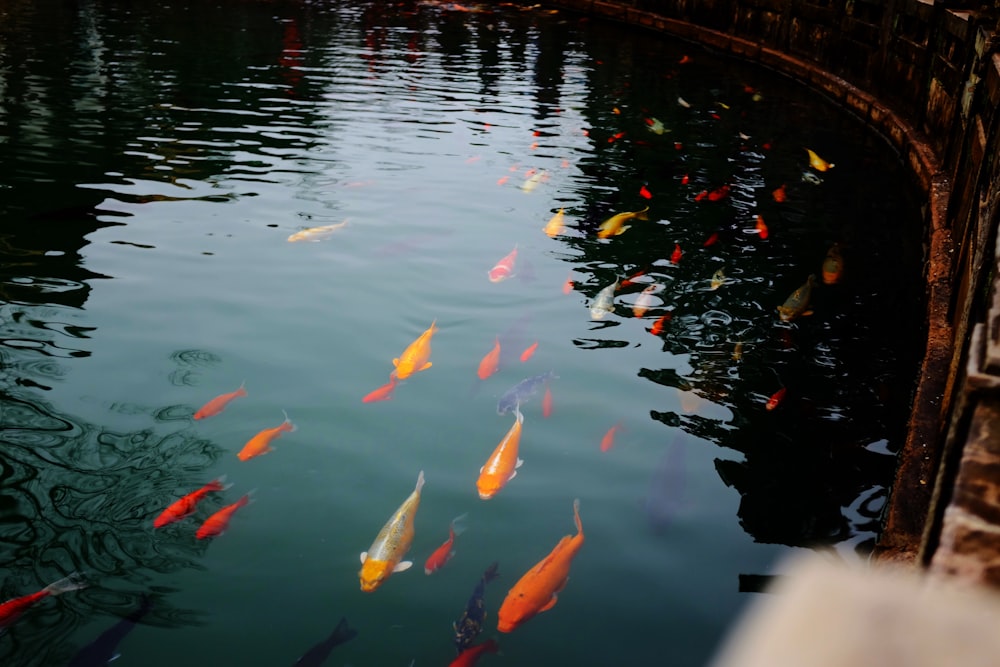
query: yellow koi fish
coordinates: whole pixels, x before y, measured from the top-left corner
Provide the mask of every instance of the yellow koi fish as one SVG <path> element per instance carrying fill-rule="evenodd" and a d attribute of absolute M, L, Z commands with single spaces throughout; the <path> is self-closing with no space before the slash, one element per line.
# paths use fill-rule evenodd
<path fill-rule="evenodd" d="M 393 358 L 394 369 L 393 374 L 399 379 L 405 379 L 414 373 L 428 369 L 433 365 L 429 360 L 431 353 L 431 339 L 436 330 L 436 318 L 429 328 L 422 333 L 416 340 L 407 347 L 399 358 Z"/>
<path fill-rule="evenodd" d="M 711 279 L 710 290 L 716 290 L 724 284 L 726 279 L 722 268 L 719 268 L 713 275 Z"/>
<path fill-rule="evenodd" d="M 362 552 L 360 556 L 362 567 L 359 573 L 361 591 L 371 592 L 378 588 L 392 573 L 404 571 L 412 566 L 412 562 L 401 560 L 411 546 L 414 535 L 414 518 L 420 502 L 420 494 L 424 481 L 424 474 L 421 470 L 414 490 L 390 518 L 380 531 L 368 551 Z"/>
<path fill-rule="evenodd" d="M 548 175 L 546 171 L 540 170 L 525 179 L 521 186 L 522 191 L 529 193 L 535 190 L 540 183 L 548 179 Z"/>
<path fill-rule="evenodd" d="M 795 290 L 786 300 L 782 305 L 777 307 L 781 321 L 792 321 L 798 317 L 811 315 L 812 311 L 808 309 L 812 289 L 816 282 L 816 278 L 814 274 L 810 274 L 806 283 Z"/>
<path fill-rule="evenodd" d="M 626 231 L 630 226 L 623 224 L 633 219 L 640 220 L 648 220 L 648 214 L 649 206 L 640 211 L 618 213 L 605 221 L 599 226 L 598 237 L 603 239 L 615 235 L 619 235 Z"/>
<path fill-rule="evenodd" d="M 550 237 L 553 238 L 562 233 L 564 229 L 564 209 L 560 208 L 558 212 L 551 218 L 544 228 L 544 232 Z"/>
<path fill-rule="evenodd" d="M 805 149 L 809 156 L 810 166 L 820 172 L 824 172 L 835 166 L 834 164 L 826 161 L 813 151 L 807 148 Z"/>
<path fill-rule="evenodd" d="M 287 242 L 293 242 L 306 241 L 315 242 L 329 237 L 337 230 L 347 226 L 348 219 L 341 222 L 329 225 L 315 227 L 304 229 L 289 236 Z"/>

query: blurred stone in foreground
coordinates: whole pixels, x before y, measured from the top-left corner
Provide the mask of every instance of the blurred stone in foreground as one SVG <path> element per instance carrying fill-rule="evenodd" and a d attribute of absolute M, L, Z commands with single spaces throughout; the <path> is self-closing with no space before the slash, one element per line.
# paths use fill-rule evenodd
<path fill-rule="evenodd" d="M 817 556 L 790 560 L 786 574 L 768 592 L 750 605 L 710 667 L 986 667 L 1000 664 L 1000 595 L 989 589 L 965 587 L 953 580 L 932 577 L 891 566 L 837 564 Z"/>

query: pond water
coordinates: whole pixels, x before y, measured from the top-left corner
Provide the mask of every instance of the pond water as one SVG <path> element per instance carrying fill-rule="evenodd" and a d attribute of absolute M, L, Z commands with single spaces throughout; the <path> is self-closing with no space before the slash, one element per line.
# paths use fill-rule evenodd
<path fill-rule="evenodd" d="M 0 638 L 0 663 L 9 666 L 96 664 L 74 656 L 103 633 L 119 665 L 290 665 L 345 618 L 358 636 L 332 650 L 329 666 L 446 665 L 454 658 L 453 627 L 486 567 L 498 561 L 500 577 L 485 588 L 487 619 L 480 639 L 497 638 L 502 654 L 482 657 L 481 665 L 704 665 L 762 577 L 778 573 L 789 550 L 822 547 L 849 558 L 871 549 L 904 431 L 922 332 L 919 215 L 899 161 L 886 144 L 814 92 L 782 78 L 672 39 L 535 7 L 442 3 L 194 1 L 65 3 L 13 0 L 0 9 L 0 327 L 0 600 L 25 595 L 78 570 L 91 586 L 37 601 Z M 507 634 L 496 631 L 497 612 L 509 588 L 574 528 L 576 498 L 586 538 L 556 605 Z M 367 594 L 359 588 L 360 557 L 424 471 L 425 480 L 409 557 L 415 564 Z M 522 399 L 521 468 L 494 498 L 479 499 L 479 470 L 515 421 L 496 406 L 508 388 L 552 370 L 554 376 Z M 390 381 L 392 361 L 434 323 L 430 366 L 398 381 L 384 401 L 361 400 Z M 226 490 L 207 494 L 192 516 L 157 529 L 152 522 L 169 504 L 225 474 Z M 256 433 L 283 423 L 292 422 L 267 454 L 241 461 L 236 455 Z M 422 565 L 464 513 L 452 560 L 428 577 Z M 817 279 L 804 315 L 784 322 L 776 309 L 814 273 Z M 250 492 L 219 537 L 196 539 L 198 525 Z M 246 392 L 213 417 L 193 419 L 201 405 L 242 385 Z M 843 274 L 834 285 L 821 281 L 824 258 L 834 243 L 842 250 Z M 599 238 L 609 217 L 646 210 L 621 234 Z M 493 282 L 487 273 L 515 250 L 509 278 Z M 337 225 L 316 241 L 288 242 L 297 231 Z M 836 166 L 817 170 L 806 148 Z M 603 295 L 611 295 L 613 312 L 594 310 Z M 563 228 L 543 230 L 560 210 Z M 493 373 L 487 355 L 499 344 Z"/>

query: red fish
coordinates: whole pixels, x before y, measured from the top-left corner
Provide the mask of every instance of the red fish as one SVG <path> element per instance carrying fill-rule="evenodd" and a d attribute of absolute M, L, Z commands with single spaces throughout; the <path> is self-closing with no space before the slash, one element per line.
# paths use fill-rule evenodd
<path fill-rule="evenodd" d="M 553 402 L 551 390 L 547 385 L 542 401 L 542 414 L 545 419 L 551 416 L 553 408 Z"/>
<path fill-rule="evenodd" d="M 709 193 L 708 194 L 708 190 L 703 190 L 697 194 L 694 198 L 695 201 L 701 201 L 707 197 Z"/>
<path fill-rule="evenodd" d="M 691 58 L 687 55 L 684 55 L 678 62 L 678 64 L 686 64 L 690 62 L 691 62 Z"/>
<path fill-rule="evenodd" d="M 640 189 L 639 193 L 643 198 L 650 199 L 652 198 L 652 194 L 644 184 Z"/>
<path fill-rule="evenodd" d="M 181 520 L 194 513 L 197 503 L 211 492 L 223 491 L 228 487 L 224 485 L 225 477 L 220 477 L 177 500 L 166 508 L 154 521 L 154 528 L 159 528 Z"/>
<path fill-rule="evenodd" d="M 574 286 L 574 282 L 572 279 L 572 273 L 570 273 L 566 280 L 563 284 L 562 291 L 563 294 L 569 294 L 572 290 Z"/>
<path fill-rule="evenodd" d="M 248 493 L 232 504 L 224 507 L 206 519 L 196 532 L 196 539 L 203 539 L 222 535 L 225 531 L 234 513 L 239 509 L 247 505 L 250 501 L 250 494 Z"/>
<path fill-rule="evenodd" d="M 498 370 L 501 348 L 498 337 L 496 337 L 494 347 L 484 356 L 479 365 L 477 372 L 477 376 L 483 381 Z"/>
<path fill-rule="evenodd" d="M 730 185 L 723 185 L 708 193 L 707 197 L 709 201 L 718 201 L 724 198 L 729 195 Z"/>
<path fill-rule="evenodd" d="M 772 196 L 775 202 L 782 203 L 786 201 L 787 197 L 786 189 L 786 185 L 782 184 L 779 188 L 775 189 L 772 193 Z"/>
<path fill-rule="evenodd" d="M 686 174 L 681 178 L 681 184 L 686 186 L 689 182 L 689 176 L 690 175 Z"/>
<path fill-rule="evenodd" d="M 0 604 L 0 628 L 4 628 L 15 622 L 29 608 L 45 597 L 59 595 L 63 593 L 83 588 L 87 585 L 80 574 L 74 573 L 67 577 L 54 582 L 37 592 L 12 599 Z"/>
<path fill-rule="evenodd" d="M 429 575 L 436 571 L 445 565 L 455 553 L 453 549 L 454 541 L 456 536 L 464 532 L 464 527 L 458 524 L 468 515 L 466 513 L 452 519 L 449 525 L 449 536 L 428 558 L 425 563 L 425 574 Z"/>
<path fill-rule="evenodd" d="M 718 241 L 719 237 L 718 232 L 713 232 L 706 240 L 703 244 L 703 247 L 709 247 L 713 245 Z"/>
<path fill-rule="evenodd" d="M 538 342 L 536 341 L 522 352 L 520 356 L 520 362 L 527 362 L 536 351 L 538 346 Z"/>
<path fill-rule="evenodd" d="M 278 426 L 262 430 L 247 442 L 238 454 L 238 458 L 244 461 L 254 457 L 268 453 L 272 450 L 270 443 L 277 438 L 284 432 L 291 432 L 297 430 L 285 413 L 285 420 Z"/>
<path fill-rule="evenodd" d="M 639 270 L 634 274 L 621 281 L 619 288 L 623 288 L 629 285 L 636 283 L 638 278 L 639 278 L 646 274 L 646 270 Z"/>
<path fill-rule="evenodd" d="M 622 428 L 621 422 L 618 422 L 611 427 L 603 436 L 600 445 L 600 451 L 605 452 L 609 451 L 614 445 L 615 434 Z"/>
<path fill-rule="evenodd" d="M 678 264 L 681 259 L 683 254 L 680 245 L 675 243 L 675 248 L 671 255 L 670 260 L 671 264 Z"/>
<path fill-rule="evenodd" d="M 486 653 L 499 653 L 499 644 L 495 639 L 490 639 L 481 644 L 468 647 L 453 660 L 448 667 L 474 667 L 477 663 L 480 657 Z"/>
<path fill-rule="evenodd" d="M 763 216 L 758 215 L 756 219 L 755 227 L 761 239 L 767 239 L 769 234 L 769 230 L 762 217 Z"/>
<path fill-rule="evenodd" d="M 229 403 L 237 397 L 248 395 L 242 383 L 239 388 L 232 392 L 222 394 L 210 400 L 204 405 L 194 414 L 193 418 L 197 420 L 216 415 L 222 412 Z"/>
<path fill-rule="evenodd" d="M 783 387 L 775 392 L 768 400 L 765 407 L 768 411 L 775 410 L 785 397 L 787 389 Z"/>
<path fill-rule="evenodd" d="M 395 375 L 391 373 L 389 382 L 368 393 L 362 400 L 363 403 L 367 403 L 388 400 L 392 398 L 392 395 L 399 381 Z"/>
<path fill-rule="evenodd" d="M 671 313 L 667 313 L 656 320 L 649 331 L 654 335 L 660 335 L 664 331 L 666 323 L 670 321 L 671 317 Z"/>
<path fill-rule="evenodd" d="M 514 249 L 507 255 L 500 260 L 488 273 L 489 280 L 492 282 L 499 282 L 511 277 L 514 273 L 514 268 L 518 250 L 516 244 Z"/>

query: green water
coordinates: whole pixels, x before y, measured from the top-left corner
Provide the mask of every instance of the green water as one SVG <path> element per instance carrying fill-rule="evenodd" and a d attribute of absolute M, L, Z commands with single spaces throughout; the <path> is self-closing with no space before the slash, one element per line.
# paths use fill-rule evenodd
<path fill-rule="evenodd" d="M 482 658 L 481 665 L 704 665 L 752 593 L 741 592 L 740 575 L 780 573 L 783 554 L 818 545 L 862 556 L 873 545 L 908 410 L 922 323 L 919 219 L 897 158 L 886 144 L 805 87 L 679 42 L 534 7 L 471 12 L 446 4 L 315 2 L 58 3 L 11 0 L 0 6 L 0 566 L 3 600 L 30 593 L 75 570 L 87 574 L 91 587 L 37 603 L 0 638 L 2 665 L 61 665 L 149 596 L 151 608 L 117 646 L 117 665 L 290 665 L 345 617 L 359 636 L 332 651 L 329 666 L 446 665 L 453 658 L 452 629 L 486 566 L 498 560 L 501 578 L 486 588 L 488 619 L 481 639 L 497 637 L 504 653 Z M 508 588 L 573 529 L 572 500 L 579 498 L 586 539 L 557 605 L 509 634 L 496 633 L 496 612 Z M 424 470 L 426 478 L 408 570 L 368 595 L 358 588 L 359 558 Z M 551 370 L 552 413 L 542 415 L 542 390 L 525 401 L 519 474 L 491 501 L 477 498 L 477 472 L 513 422 L 495 403 L 516 382 Z M 813 315 L 784 323 L 775 310 L 820 264 L 834 241 L 844 245 L 844 279 L 813 290 Z M 434 321 L 432 367 L 401 382 L 390 401 L 362 404 L 362 397 L 388 380 L 394 358 Z M 156 531 L 151 522 L 170 502 L 223 474 L 232 487 L 205 500 L 193 517 Z M 282 422 L 284 409 L 295 426 L 267 455 L 241 462 L 235 455 L 254 434 Z M 218 539 L 195 540 L 199 522 L 251 490 L 253 498 Z M 429 577 L 422 562 L 446 538 L 449 520 L 468 512 L 452 561 Z M 595 237 L 599 224 L 613 214 L 647 207 L 649 218 L 610 240 Z M 615 313 L 593 321 L 589 308 L 600 289 L 641 271 L 637 284 L 617 290 Z M 245 383 L 247 394 L 210 419 L 192 420 L 200 405 Z M 517 246 L 516 277 L 492 284 L 486 272 Z M 288 243 L 292 232 L 348 221 L 319 243 Z M 503 343 L 499 372 L 481 381 L 475 371 L 498 337 Z M 640 318 L 631 309 L 641 290 L 653 281 L 663 285 L 653 308 Z M 558 209 L 565 209 L 566 231 L 552 239 L 541 230 Z M 837 165 L 823 174 L 808 167 L 806 146 Z M 699 191 L 731 185 L 722 201 L 696 200 Z M 615 423 L 622 427 L 608 452 L 600 440 Z M 773 412 L 764 403 L 782 386 L 787 396 Z M 521 187 L 540 171 L 547 176 L 529 193 Z M 727 282 L 713 291 L 709 278 L 720 268 Z M 770 193 L 784 183 L 788 200 L 778 204 Z M 753 228 L 757 214 L 767 222 L 766 240 Z M 535 340 L 538 350 L 525 362 L 517 357 Z M 663 334 L 648 331 L 669 312 Z"/>

